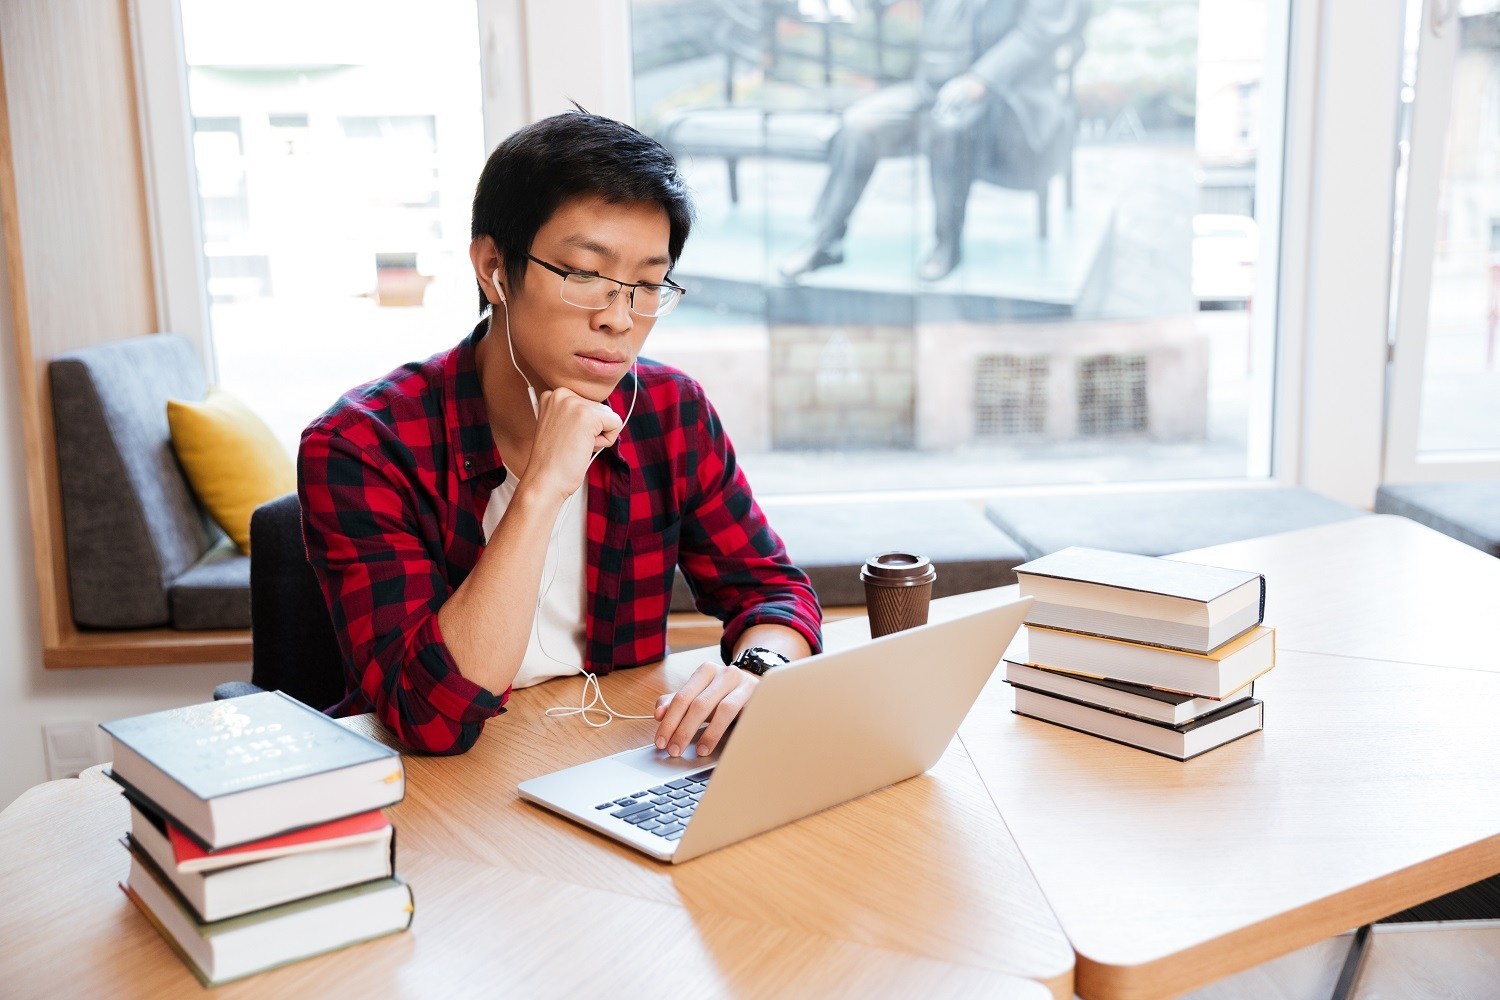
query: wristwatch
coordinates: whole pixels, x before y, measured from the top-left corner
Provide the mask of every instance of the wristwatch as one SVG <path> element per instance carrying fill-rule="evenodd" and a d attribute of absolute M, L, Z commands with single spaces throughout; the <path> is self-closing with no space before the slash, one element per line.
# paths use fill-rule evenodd
<path fill-rule="evenodd" d="M 762 647 L 748 647 L 738 653 L 731 665 L 735 666 L 757 676 L 762 676 L 770 670 L 791 662 L 790 658 L 778 652 Z"/>

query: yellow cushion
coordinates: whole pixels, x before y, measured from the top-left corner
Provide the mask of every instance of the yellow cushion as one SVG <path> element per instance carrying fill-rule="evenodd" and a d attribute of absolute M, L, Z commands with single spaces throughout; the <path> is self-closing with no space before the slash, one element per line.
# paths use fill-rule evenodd
<path fill-rule="evenodd" d="M 294 462 L 263 420 L 240 400 L 214 386 L 202 402 L 168 399 L 168 419 L 173 447 L 195 493 L 213 518 L 244 554 L 250 553 L 250 518 L 256 506 L 297 489 Z"/>

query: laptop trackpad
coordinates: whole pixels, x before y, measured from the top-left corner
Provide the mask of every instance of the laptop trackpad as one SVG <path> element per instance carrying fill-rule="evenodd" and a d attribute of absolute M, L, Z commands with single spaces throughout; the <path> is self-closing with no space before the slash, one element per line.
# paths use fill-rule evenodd
<path fill-rule="evenodd" d="M 669 757 L 665 750 L 658 750 L 653 744 L 616 755 L 612 759 L 654 778 L 669 779 L 683 776 L 717 762 L 718 753 L 699 758 L 695 746 L 688 746 L 681 757 Z"/>

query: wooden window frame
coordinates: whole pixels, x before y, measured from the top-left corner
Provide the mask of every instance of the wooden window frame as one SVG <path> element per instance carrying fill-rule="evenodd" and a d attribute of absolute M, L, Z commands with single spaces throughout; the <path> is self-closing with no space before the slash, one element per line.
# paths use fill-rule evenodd
<path fill-rule="evenodd" d="M 78 629 L 72 617 L 47 365 L 51 358 L 66 351 L 162 330 L 151 206 L 148 202 L 129 4 L 79 0 L 15 0 L 0 9 L 0 231 L 3 235 L 9 308 L 17 363 L 12 374 L 19 400 L 44 667 L 61 668 L 250 661 L 250 630 L 196 631 L 169 629 L 98 631 Z"/>

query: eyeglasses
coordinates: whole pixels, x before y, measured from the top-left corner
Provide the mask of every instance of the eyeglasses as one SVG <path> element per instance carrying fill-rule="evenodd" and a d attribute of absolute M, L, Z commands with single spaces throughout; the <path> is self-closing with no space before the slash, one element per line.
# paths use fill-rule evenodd
<path fill-rule="evenodd" d="M 562 277 L 560 292 L 563 301 L 576 307 L 596 311 L 609 307 L 623 287 L 629 289 L 628 304 L 630 311 L 640 316 L 651 318 L 665 316 L 673 311 L 686 290 L 670 282 L 664 284 L 624 282 L 593 273 L 568 270 L 527 254 L 527 259 Z"/>

